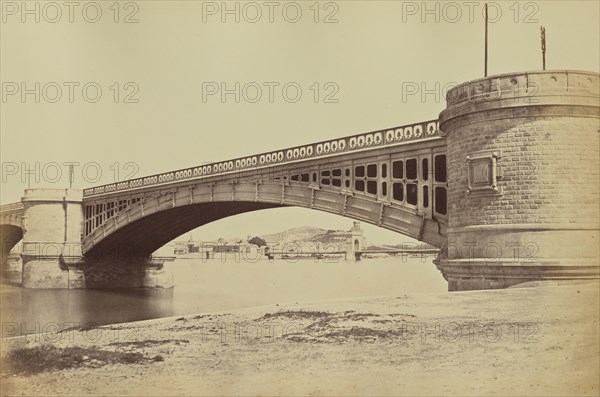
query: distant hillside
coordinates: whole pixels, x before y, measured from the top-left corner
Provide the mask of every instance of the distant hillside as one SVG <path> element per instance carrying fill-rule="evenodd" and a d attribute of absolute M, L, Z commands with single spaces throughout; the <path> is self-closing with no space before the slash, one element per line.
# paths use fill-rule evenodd
<path fill-rule="evenodd" d="M 300 241 L 312 241 L 317 236 L 325 234 L 328 230 L 307 226 L 303 227 L 292 228 L 279 233 L 271 234 L 259 236 L 267 241 L 277 241 L 281 240 L 285 242 Z"/>
<path fill-rule="evenodd" d="M 337 241 L 334 236 L 340 231 L 328 230 L 322 233 L 315 235 L 309 240 L 308 241 L 312 242 L 316 242 L 326 244 L 331 244 Z"/>
<path fill-rule="evenodd" d="M 267 234 L 257 236 L 269 242 L 297 242 L 314 243 L 331 244 L 337 241 L 335 235 L 340 232 L 344 232 L 350 229 L 350 224 L 347 230 L 330 230 L 309 226 L 291 228 L 278 233 Z M 416 245 L 424 248 L 428 247 L 427 244 L 418 242 L 409 237 L 398 234 L 397 244 L 392 245 L 388 244 L 383 244 L 369 239 L 368 233 L 365 237 L 369 243 L 367 249 L 377 249 L 412 248 Z M 228 244 L 235 244 L 241 241 L 245 242 L 246 238 L 237 237 L 233 238 L 222 238 Z"/>
<path fill-rule="evenodd" d="M 288 229 L 279 233 L 258 236 L 268 241 L 299 242 L 304 242 L 328 244 L 336 242 L 335 236 L 340 230 L 329 230 L 308 226 Z M 370 249 L 382 249 L 380 250 L 399 248 L 429 248 L 430 246 L 422 242 L 418 242 L 408 237 L 398 234 L 398 244 L 391 245 L 389 244 L 380 244 L 373 242 L 367 247 Z M 366 236 L 368 241 L 368 236 Z"/>

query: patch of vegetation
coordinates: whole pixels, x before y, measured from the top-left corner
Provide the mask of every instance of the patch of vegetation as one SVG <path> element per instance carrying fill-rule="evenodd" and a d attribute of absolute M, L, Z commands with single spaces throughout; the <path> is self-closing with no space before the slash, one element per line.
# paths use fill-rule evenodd
<path fill-rule="evenodd" d="M 257 236 L 255 236 L 248 240 L 248 241 L 249 244 L 253 244 L 259 246 L 257 247 L 267 246 L 267 244 L 265 240 L 264 239 Z"/>
<path fill-rule="evenodd" d="M 189 343 L 189 340 L 181 339 L 170 339 L 166 340 L 153 340 L 133 341 L 113 342 L 108 344 L 111 346 L 129 347 L 142 348 L 165 344 L 174 343 L 178 345 L 185 343 L 185 344 Z"/>
<path fill-rule="evenodd" d="M 380 317 L 380 315 L 379 314 L 367 313 L 352 313 L 347 312 L 343 313 L 345 314 L 344 319 L 360 321 L 365 320 L 369 318 L 376 317 Z"/>
<path fill-rule="evenodd" d="M 317 344 L 330 343 L 329 341 L 323 339 L 309 338 L 303 335 L 299 334 L 290 334 L 285 336 L 288 341 L 299 343 L 313 343 Z"/>
<path fill-rule="evenodd" d="M 359 342 L 372 342 L 377 340 L 406 339 L 406 335 L 403 334 L 402 330 L 394 330 L 390 329 L 386 330 L 355 326 L 350 328 L 317 329 L 309 330 L 308 328 L 303 332 L 290 333 L 283 336 L 289 341 L 300 343 L 342 343 L 351 340 Z"/>
<path fill-rule="evenodd" d="M 80 326 L 76 326 L 64 328 L 58 331 L 58 333 L 66 332 L 71 331 L 88 331 L 96 329 L 100 327 L 100 325 L 96 323 L 90 323 Z"/>
<path fill-rule="evenodd" d="M 102 330 L 115 330 L 119 331 L 128 330 L 136 330 L 140 329 L 136 326 L 121 326 L 118 324 L 113 325 L 115 326 L 103 326 Z"/>
<path fill-rule="evenodd" d="M 28 375 L 51 371 L 83 367 L 83 366 L 95 368 L 110 364 L 133 364 L 146 363 L 164 360 L 162 356 L 148 357 L 136 352 L 117 352 L 100 350 L 95 348 L 75 347 L 60 348 L 52 345 L 44 345 L 36 347 L 15 349 L 9 352 L 7 358 L 7 371 L 15 374 Z"/>
<path fill-rule="evenodd" d="M 218 332 L 220 329 L 218 325 L 211 324 L 209 328 L 204 324 L 198 324 L 200 325 L 195 325 L 176 327 L 171 327 L 166 330 L 171 331 L 205 331 L 209 332 L 214 333 Z"/>
<path fill-rule="evenodd" d="M 324 337 L 332 338 L 351 339 L 355 339 L 359 340 L 377 338 L 388 339 L 397 337 L 402 336 L 402 332 L 397 330 L 381 330 L 363 327 L 355 327 L 357 326 L 346 329 L 337 329 L 331 332 L 324 334 Z"/>
<path fill-rule="evenodd" d="M 329 328 L 332 324 L 336 322 L 334 317 L 327 317 L 325 318 L 320 319 L 317 321 L 312 323 L 306 327 L 305 326 L 305 331 L 312 332 L 320 332 L 321 330 Z"/>
<path fill-rule="evenodd" d="M 381 320 L 379 319 L 375 320 L 373 320 L 373 323 L 382 324 L 392 323 L 392 320 L 384 319 Z"/>
<path fill-rule="evenodd" d="M 414 318 L 417 316 L 413 314 L 399 313 L 391 313 L 387 315 L 393 317 L 409 317 Z"/>
<path fill-rule="evenodd" d="M 309 242 L 325 244 L 335 244 L 338 242 L 336 237 L 335 234 L 338 233 L 334 230 L 328 230 L 324 233 L 321 233 L 313 236 L 309 239 L 308 240 Z"/>
<path fill-rule="evenodd" d="M 283 318 L 297 320 L 315 320 L 334 317 L 334 314 L 328 312 L 322 311 L 298 310 L 287 310 L 273 313 L 268 313 L 259 318 L 258 320 L 269 320 Z"/>

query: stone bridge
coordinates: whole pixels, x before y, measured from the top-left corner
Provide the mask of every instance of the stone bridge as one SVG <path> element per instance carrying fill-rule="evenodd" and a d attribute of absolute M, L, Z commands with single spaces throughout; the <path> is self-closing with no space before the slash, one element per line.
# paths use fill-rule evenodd
<path fill-rule="evenodd" d="M 600 111 L 597 73 L 570 71 L 542 71 L 494 76 L 462 84 L 448 92 L 447 107 L 437 119 L 339 138 L 90 188 L 85 190 L 27 189 L 21 202 L 0 207 L 3 256 L 23 236 L 23 286 L 57 288 L 170 286 L 167 267 L 150 257 L 153 252 L 176 237 L 204 224 L 241 213 L 276 207 L 295 206 L 333 213 L 389 229 L 441 248 L 435 263 L 449 283 L 449 290 L 499 288 L 540 280 L 598 279 L 598 253 L 599 221 L 598 146 Z"/>

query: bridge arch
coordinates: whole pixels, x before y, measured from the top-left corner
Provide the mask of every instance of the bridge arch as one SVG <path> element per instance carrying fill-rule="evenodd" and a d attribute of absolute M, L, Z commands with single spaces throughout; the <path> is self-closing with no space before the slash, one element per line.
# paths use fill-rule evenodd
<path fill-rule="evenodd" d="M 224 181 L 219 183 L 204 184 L 193 187 L 186 186 L 169 190 L 144 199 L 113 215 L 83 239 L 83 251 L 87 258 L 114 256 L 124 257 L 146 257 L 165 244 L 184 233 L 211 222 L 238 214 L 265 209 L 284 207 L 302 207 L 336 214 L 382 227 L 440 247 L 445 239 L 445 228 L 442 224 L 399 206 L 370 197 L 323 187 L 317 188 L 302 183 L 260 182 L 238 182 Z"/>
<path fill-rule="evenodd" d="M 0 248 L 0 252 L 3 258 L 14 248 L 23 237 L 23 231 L 21 227 L 13 224 L 0 224 L 0 242 L 1 246 Z"/>
<path fill-rule="evenodd" d="M 0 206 L 0 251 L 1 261 L 4 263 L 10 251 L 22 240 L 23 236 L 22 218 L 23 214 L 23 207 L 21 203 L 14 203 Z"/>

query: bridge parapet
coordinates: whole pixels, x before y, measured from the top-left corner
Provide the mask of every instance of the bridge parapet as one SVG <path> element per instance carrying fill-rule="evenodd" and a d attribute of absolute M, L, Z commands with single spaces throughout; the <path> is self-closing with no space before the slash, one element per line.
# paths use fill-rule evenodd
<path fill-rule="evenodd" d="M 22 212 L 24 208 L 23 204 L 20 202 L 16 202 L 18 203 L 12 203 L 8 204 L 0 205 L 0 215 L 10 213 L 18 212 Z"/>
<path fill-rule="evenodd" d="M 377 148 L 420 142 L 440 136 L 437 119 L 428 121 L 364 133 L 265 153 L 188 168 L 100 186 L 83 190 L 83 196 L 85 197 L 153 186 L 166 185 L 184 180 L 201 179 L 243 171 L 248 171 L 278 165 L 334 156 Z"/>
<path fill-rule="evenodd" d="M 590 106 L 595 100 L 597 104 L 600 87 L 598 74 L 590 72 L 562 70 L 556 71 L 535 71 L 497 75 L 466 82 L 455 87 L 447 92 L 447 110 L 443 111 L 445 121 L 454 113 L 464 111 L 461 105 L 470 106 L 477 104 L 480 111 L 486 108 L 498 108 L 500 103 L 502 108 L 517 107 L 525 105 L 536 105 L 565 104 Z"/>

